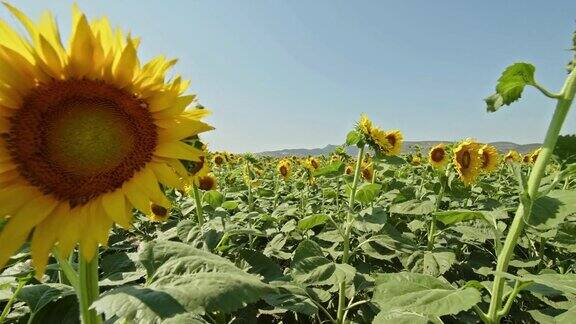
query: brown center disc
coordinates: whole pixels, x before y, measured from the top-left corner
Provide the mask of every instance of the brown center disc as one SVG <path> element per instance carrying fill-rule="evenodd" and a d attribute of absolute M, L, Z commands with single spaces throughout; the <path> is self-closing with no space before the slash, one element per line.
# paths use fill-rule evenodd
<path fill-rule="evenodd" d="M 95 197 L 119 188 L 151 159 L 158 141 L 157 128 L 145 102 L 124 91 L 99 81 L 73 79 L 64 81 L 55 81 L 40 85 L 24 98 L 22 107 L 10 118 L 11 125 L 7 140 L 12 157 L 19 167 L 19 171 L 26 180 L 47 194 L 55 196 L 59 200 L 68 201 L 72 207 L 85 204 Z"/>

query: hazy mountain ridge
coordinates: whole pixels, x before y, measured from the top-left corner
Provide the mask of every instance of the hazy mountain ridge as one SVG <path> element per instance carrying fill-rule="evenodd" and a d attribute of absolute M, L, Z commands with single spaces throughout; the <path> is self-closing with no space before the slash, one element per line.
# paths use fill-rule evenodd
<path fill-rule="evenodd" d="M 323 148 L 305 149 L 286 149 L 270 151 L 267 151 L 256 153 L 257 155 L 278 157 L 291 156 L 309 156 L 327 155 L 333 151 L 338 146 L 334 145 L 328 145 Z M 516 150 L 523 154 L 532 151 L 542 145 L 537 143 L 527 144 L 518 144 L 510 142 L 498 141 L 500 142 L 495 142 L 489 143 L 497 148 L 502 154 L 512 149 Z M 414 146 L 419 146 L 424 154 L 426 152 L 432 147 L 440 143 L 452 143 L 448 141 L 407 141 L 403 143 L 402 151 L 403 153 L 412 151 Z M 355 147 L 347 147 L 347 153 L 353 155 L 358 151 Z"/>

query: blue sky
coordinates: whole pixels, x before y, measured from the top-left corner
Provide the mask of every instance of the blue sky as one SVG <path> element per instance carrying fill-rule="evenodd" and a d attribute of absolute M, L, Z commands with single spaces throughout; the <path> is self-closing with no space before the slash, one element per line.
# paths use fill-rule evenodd
<path fill-rule="evenodd" d="M 513 141 L 519 143 L 538 142 L 542 140 L 555 103 L 529 88 L 519 103 L 493 114 L 486 113 L 483 98 L 492 93 L 496 80 L 507 65 L 519 61 L 535 63 L 537 80 L 556 92 L 565 78 L 565 65 L 573 53 L 567 51 L 571 44 L 572 33 L 576 28 L 576 1 L 328 1 L 207 1 L 108 1 L 76 1 L 89 17 L 108 16 L 113 23 L 141 37 L 141 55 L 145 60 L 160 53 L 180 59 L 174 71 L 192 80 L 191 91 L 198 94 L 201 103 L 214 112 L 209 120 L 217 129 L 205 138 L 211 149 L 238 152 L 293 148 L 311 148 L 342 143 L 362 111 L 385 129 L 399 128 L 408 140 L 456 140 L 473 136 L 481 141 Z M 55 11 L 64 36 L 69 34 L 72 1 L 22 1 L 12 2 L 35 19 L 46 9 Z M 576 112 L 571 111 L 563 133 L 576 132 Z M 4 10 L 0 10 L 0 17 L 15 26 L 16 21 Z"/>

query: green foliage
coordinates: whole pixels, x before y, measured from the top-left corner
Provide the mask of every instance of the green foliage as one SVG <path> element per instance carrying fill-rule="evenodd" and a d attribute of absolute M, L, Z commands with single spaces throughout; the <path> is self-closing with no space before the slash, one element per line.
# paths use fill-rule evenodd
<path fill-rule="evenodd" d="M 534 77 L 535 68 L 533 65 L 526 63 L 515 63 L 505 69 L 498 81 L 496 88 L 496 93 L 485 99 L 487 106 L 487 110 L 490 112 L 494 112 L 499 109 L 502 105 L 509 105 L 520 98 L 526 85 L 534 85 L 535 82 Z"/>

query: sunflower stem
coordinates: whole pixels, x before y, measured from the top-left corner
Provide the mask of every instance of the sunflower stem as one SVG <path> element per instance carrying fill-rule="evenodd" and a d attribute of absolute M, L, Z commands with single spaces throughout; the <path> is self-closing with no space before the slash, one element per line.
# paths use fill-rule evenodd
<path fill-rule="evenodd" d="M 7 317 L 20 291 L 25 285 L 28 281 L 28 279 L 20 279 L 18 283 L 18 285 L 13 294 L 8 301 L 3 310 L 0 316 L 0 323 L 4 323 L 5 318 Z"/>
<path fill-rule="evenodd" d="M 342 264 L 347 264 L 349 259 L 350 245 L 350 235 L 354 222 L 353 215 L 356 191 L 360 175 L 362 161 L 364 154 L 364 144 L 359 149 L 354 173 L 354 177 L 350 194 L 349 204 L 349 208 L 346 219 L 343 240 L 343 249 Z M 339 295 L 338 306 L 337 323 L 344 323 L 346 316 L 345 317 L 346 305 L 346 281 L 342 280 L 339 285 Z"/>
<path fill-rule="evenodd" d="M 194 182 L 192 185 L 194 200 L 195 198 L 197 219 L 199 227 L 202 227 L 204 224 L 203 209 L 199 190 L 196 184 Z"/>
<path fill-rule="evenodd" d="M 508 270 L 508 266 L 514 252 L 515 247 L 524 227 L 524 220 L 530 216 L 533 203 L 538 197 L 540 184 L 546 168 L 551 157 L 563 124 L 569 111 L 576 92 L 576 70 L 574 68 L 567 78 L 557 102 L 556 108 L 547 132 L 542 149 L 529 176 L 528 183 L 521 196 L 521 200 L 506 238 L 501 253 L 499 254 L 495 273 L 491 300 L 486 323 L 494 324 L 499 322 L 501 318 L 507 315 L 509 309 L 501 309 L 503 298 L 503 288 L 505 283 L 505 279 L 502 274 Z"/>
<path fill-rule="evenodd" d="M 64 259 L 60 254 L 57 248 L 53 248 L 53 254 L 55 258 L 56 258 L 60 268 L 59 275 L 60 281 L 62 284 L 66 284 L 72 286 L 77 292 L 79 288 L 79 280 L 78 273 L 73 269 L 72 265 L 73 257 L 73 253 L 70 254 L 69 260 Z"/>
<path fill-rule="evenodd" d="M 446 180 L 445 175 L 441 174 L 440 177 L 440 183 L 441 185 L 438 193 L 436 198 L 435 207 L 434 211 L 431 216 L 432 216 L 430 227 L 428 234 L 428 243 L 427 248 L 430 252 L 434 247 L 435 240 L 436 234 L 437 222 L 435 213 L 440 209 L 440 205 L 442 200 L 444 196 L 446 185 Z"/>
<path fill-rule="evenodd" d="M 81 317 L 83 324 L 100 324 L 103 322 L 96 312 L 96 311 L 89 308 L 92 304 L 99 296 L 98 271 L 98 255 L 95 256 L 88 262 L 80 249 L 79 262 L 79 288 L 76 292 L 79 300 Z"/>

